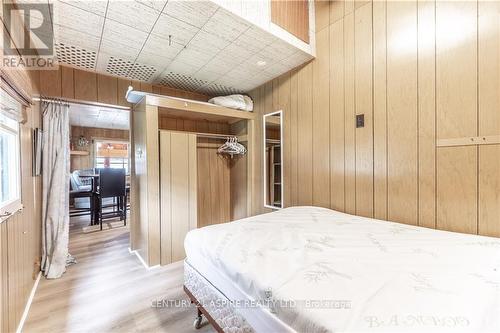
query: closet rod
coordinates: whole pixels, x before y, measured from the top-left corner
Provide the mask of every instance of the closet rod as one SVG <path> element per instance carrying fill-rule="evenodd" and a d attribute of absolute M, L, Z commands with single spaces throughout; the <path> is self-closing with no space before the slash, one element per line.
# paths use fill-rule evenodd
<path fill-rule="evenodd" d="M 102 103 L 99 102 L 85 101 L 75 99 L 67 98 L 56 98 L 54 99 L 58 100 L 72 104 L 77 104 L 90 106 L 99 107 L 103 107 L 117 109 L 130 111 L 130 107 L 127 107 L 118 105 Z M 32 99 L 35 101 L 52 101 L 51 97 L 46 97 L 36 96 Z"/>
<path fill-rule="evenodd" d="M 218 134 L 204 133 L 195 133 L 197 137 L 215 138 L 225 139 L 233 137 L 237 137 L 238 136 L 234 135 Z"/>

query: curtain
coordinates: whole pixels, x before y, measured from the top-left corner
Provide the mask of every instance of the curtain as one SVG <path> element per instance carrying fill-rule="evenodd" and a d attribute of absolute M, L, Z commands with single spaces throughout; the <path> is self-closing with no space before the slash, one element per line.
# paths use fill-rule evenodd
<path fill-rule="evenodd" d="M 42 199 L 42 263 L 41 267 L 45 277 L 51 279 L 60 277 L 66 271 L 66 263 L 69 256 L 68 249 L 69 227 L 69 117 L 69 105 L 60 101 L 52 101 L 48 102 L 42 101 L 43 119 L 43 167 L 42 178 L 43 182 Z"/>

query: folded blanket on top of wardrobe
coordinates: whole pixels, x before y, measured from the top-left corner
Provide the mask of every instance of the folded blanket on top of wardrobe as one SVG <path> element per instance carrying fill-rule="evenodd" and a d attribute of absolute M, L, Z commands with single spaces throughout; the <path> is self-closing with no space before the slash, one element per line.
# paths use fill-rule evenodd
<path fill-rule="evenodd" d="M 249 111 L 253 111 L 253 103 L 252 99 L 248 96 L 239 94 L 233 94 L 235 95 L 224 96 L 220 96 L 212 98 L 207 102 L 222 106 L 239 110 Z"/>

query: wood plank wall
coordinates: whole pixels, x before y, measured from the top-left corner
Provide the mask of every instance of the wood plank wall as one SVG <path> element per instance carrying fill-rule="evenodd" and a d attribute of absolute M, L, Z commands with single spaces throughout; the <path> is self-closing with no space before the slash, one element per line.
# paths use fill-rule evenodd
<path fill-rule="evenodd" d="M 198 208 L 198 227 L 227 222 L 231 220 L 231 210 L 232 204 L 230 186 L 232 169 L 229 161 L 217 155 L 217 148 L 224 142 L 207 138 L 198 138 L 197 157 L 197 174 L 198 184 L 197 188 Z M 208 133 L 230 134 L 230 126 L 226 123 L 213 122 L 204 120 L 183 119 L 161 116 L 159 123 L 162 130 L 182 131 Z"/>
<path fill-rule="evenodd" d="M 20 126 L 21 146 L 21 174 L 22 178 L 21 191 L 21 198 L 24 209 L 0 224 L 0 332 L 15 332 L 18 326 L 29 296 L 39 271 L 41 252 L 41 177 L 32 177 L 32 129 L 41 126 L 41 122 L 38 104 L 26 109 L 27 122 Z"/>
<path fill-rule="evenodd" d="M 0 332 L 16 332 L 30 294 L 40 270 L 41 246 L 41 177 L 32 177 L 32 130 L 41 126 L 40 106 L 36 103 L 25 109 L 25 122 L 20 125 L 21 173 L 21 200 L 24 208 L 0 224 Z M 24 97 L 31 99 L 33 92 L 32 80 L 29 72 L 20 68 L 16 69 L 1 68 L 2 81 L 6 78 L 14 86 L 16 91 Z"/>
<path fill-rule="evenodd" d="M 500 144 L 436 147 L 436 140 L 469 137 L 500 135 L 500 6 L 498 2 L 478 1 L 414 1 L 321 1 L 316 3 L 316 28 L 317 56 L 315 60 L 251 91 L 256 113 L 262 114 L 283 109 L 285 129 L 285 205 L 318 205 L 360 215 L 433 228 L 500 237 Z M 260 160 L 254 164 L 260 172 L 255 178 L 253 213 L 262 213 L 262 169 Z M 365 114 L 364 128 L 355 128 L 355 114 Z M 257 127 L 257 138 L 261 140 L 262 127 Z"/>
<path fill-rule="evenodd" d="M 91 142 L 92 142 L 92 139 L 102 139 L 113 140 L 113 139 L 130 141 L 129 134 L 129 130 L 110 129 L 87 127 L 71 126 L 71 138 L 76 141 L 81 135 Z M 94 165 L 92 159 L 91 153 L 92 147 L 90 142 L 90 145 L 86 147 L 76 147 L 74 148 L 80 151 L 85 151 L 89 152 L 89 155 L 72 155 L 70 162 L 70 171 L 92 168 Z"/>
<path fill-rule="evenodd" d="M 309 43 L 309 5 L 307 0 L 289 0 L 285 1 L 281 0 L 271 0 L 271 22 L 278 25 L 306 43 Z"/>
<path fill-rule="evenodd" d="M 42 95 L 48 97 L 58 97 L 62 98 L 124 106 L 131 106 L 125 99 L 125 93 L 130 85 L 137 90 L 159 94 L 204 101 L 206 101 L 211 97 L 201 94 L 167 87 L 152 85 L 148 83 L 107 75 L 61 65 L 58 70 L 30 71 L 31 78 L 33 83 L 33 93 Z"/>

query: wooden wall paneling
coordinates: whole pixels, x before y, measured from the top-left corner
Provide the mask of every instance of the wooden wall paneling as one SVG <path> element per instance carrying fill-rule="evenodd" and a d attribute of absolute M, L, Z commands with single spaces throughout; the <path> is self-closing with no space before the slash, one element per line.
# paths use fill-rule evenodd
<path fill-rule="evenodd" d="M 40 70 L 40 84 L 41 82 L 40 90 L 40 94 L 44 96 L 53 97 L 61 97 L 61 66 L 56 70 Z"/>
<path fill-rule="evenodd" d="M 260 138 L 262 134 L 261 106 L 262 102 L 261 93 L 260 95 L 261 89 L 260 87 L 253 90 L 249 93 L 254 102 L 254 112 L 257 116 L 254 122 L 254 130 L 256 133 L 256 137 L 253 146 L 253 160 L 252 160 L 254 172 L 251 176 L 250 184 L 251 188 L 251 202 L 250 215 L 255 215 L 260 212 L 260 208 L 263 204 L 262 193 L 261 189 L 262 177 L 261 165 L 262 161 L 262 142 Z"/>
<path fill-rule="evenodd" d="M 373 170 L 374 174 L 373 185 L 373 192 L 374 217 L 378 219 L 387 219 L 387 102 L 387 65 L 386 61 L 387 51 L 386 24 L 386 1 L 375 1 L 373 4 L 373 105 L 373 164 Z"/>
<path fill-rule="evenodd" d="M 131 81 L 127 79 L 121 78 L 117 78 L 117 104 L 123 106 L 127 106 L 127 108 L 130 104 L 127 101 L 125 97 L 126 91 L 127 93 L 128 88 L 131 84 Z"/>
<path fill-rule="evenodd" d="M 343 20 L 336 20 L 330 27 L 330 186 L 331 200 L 330 207 L 335 210 L 344 211 L 345 207 L 344 196 L 344 184 L 345 180 L 344 163 L 344 148 L 345 128 L 344 124 L 345 120 L 344 105 L 344 24 Z M 342 11 L 343 9 L 343 2 L 332 2 L 332 8 L 334 3 L 342 3 Z"/>
<path fill-rule="evenodd" d="M 152 84 L 151 84 L 144 82 L 140 82 L 140 91 L 151 93 L 153 92 Z"/>
<path fill-rule="evenodd" d="M 131 152 L 133 157 L 131 164 L 131 235 L 133 243 L 133 249 L 137 251 L 145 262 L 148 263 L 149 259 L 148 234 L 148 208 L 147 204 L 148 196 L 147 181 L 146 140 L 146 107 L 145 100 L 135 106 L 131 116 L 131 125 L 133 139 Z"/>
<path fill-rule="evenodd" d="M 197 224 L 198 228 L 205 226 L 210 225 L 212 220 L 211 201 L 210 178 L 210 163 L 209 165 L 210 152 L 210 148 L 197 148 L 197 157 L 199 165 L 197 169 L 198 193 L 198 203 L 197 207 L 198 220 Z M 204 146 L 209 144 L 209 138 L 198 138 L 198 145 Z"/>
<path fill-rule="evenodd" d="M 218 196 L 222 194 L 218 175 L 220 171 L 219 168 L 219 158 L 221 158 L 216 152 L 218 141 L 211 140 L 210 143 L 212 147 L 208 156 L 208 164 L 210 171 L 210 202 L 212 220 L 210 224 L 221 223 L 223 220 L 221 205 L 223 204 L 220 196 Z"/>
<path fill-rule="evenodd" d="M 351 13 L 353 13 L 354 9 L 354 5 L 356 0 L 345 0 L 344 3 L 344 15 L 346 16 Z"/>
<path fill-rule="evenodd" d="M 190 188 L 189 184 L 190 180 L 189 141 L 189 136 L 195 136 L 192 134 L 188 134 L 173 132 L 171 134 L 171 160 L 171 198 L 172 202 L 171 206 L 172 222 L 172 261 L 176 261 L 184 259 L 185 255 L 184 246 L 184 240 L 185 236 L 189 230 L 190 225 L 189 214 L 190 203 L 189 196 Z"/>
<path fill-rule="evenodd" d="M 436 70 L 437 139 L 454 138 L 468 136 L 476 136 L 478 131 L 477 114 L 477 2 L 456 2 L 436 1 Z M 473 146 L 466 147 L 438 148 L 437 153 L 437 227 L 441 229 L 471 233 L 477 233 L 477 171 L 478 165 L 477 154 L 478 148 Z M 460 35 L 460 39 L 451 37 Z"/>
<path fill-rule="evenodd" d="M 85 101 L 97 101 L 97 74 L 94 72 L 90 72 L 78 69 L 74 69 L 74 83 L 75 99 Z"/>
<path fill-rule="evenodd" d="M 285 196 L 289 198 L 288 201 L 291 206 L 295 206 L 298 205 L 298 193 L 299 189 L 298 178 L 298 140 L 299 140 L 297 131 L 298 127 L 298 74 L 296 70 L 291 72 L 290 81 L 290 104 L 288 110 L 288 123 L 289 138 L 284 144 L 288 157 L 286 161 L 290 170 L 288 179 L 284 184 L 288 183 L 288 191 Z"/>
<path fill-rule="evenodd" d="M 7 233 L 8 237 L 7 248 L 7 254 L 8 260 L 7 264 L 8 274 L 8 309 L 9 307 L 8 316 L 8 331 L 11 332 L 15 331 L 20 318 L 20 307 L 22 306 L 23 298 L 20 291 L 21 287 L 20 280 L 23 274 L 21 264 L 20 266 L 22 255 L 23 257 L 22 247 L 19 234 L 19 214 L 17 213 L 3 223 L 7 223 Z"/>
<path fill-rule="evenodd" d="M 139 199 L 138 192 L 138 177 L 136 177 L 135 165 L 136 157 L 135 144 L 136 140 L 135 137 L 134 128 L 135 107 L 132 108 L 129 117 L 130 139 L 130 143 L 129 147 L 130 151 L 130 199 L 130 210 L 129 227 L 130 231 L 129 235 L 130 239 L 130 249 L 133 251 L 137 250 L 139 246 L 139 239 L 138 237 L 139 233 L 138 229 L 139 225 L 139 207 L 137 204 Z M 140 108 L 142 104 L 138 104 L 136 107 Z"/>
<path fill-rule="evenodd" d="M 372 34 L 372 5 L 370 2 L 358 7 L 355 11 L 355 107 L 355 115 L 364 114 L 365 127 L 356 128 L 355 133 L 355 141 L 356 147 L 355 151 L 356 169 L 355 183 L 356 189 L 356 214 L 368 217 L 373 217 L 373 105 L 373 75 Z"/>
<path fill-rule="evenodd" d="M 291 152 L 289 143 L 291 139 L 291 133 L 290 102 L 291 95 L 290 74 L 288 73 L 279 77 L 278 100 L 278 106 L 274 109 L 283 111 L 282 113 L 283 141 L 280 148 L 283 149 L 283 171 L 284 179 L 291 179 Z M 291 183 L 287 181 L 282 184 L 284 192 L 284 197 L 282 198 L 282 202 L 285 207 L 291 206 L 290 194 L 291 190 Z"/>
<path fill-rule="evenodd" d="M 239 156 L 229 160 L 226 165 L 221 164 L 221 173 L 223 177 L 218 176 L 224 189 L 221 193 L 225 197 L 229 197 L 230 205 L 223 205 L 225 221 L 229 221 L 243 218 L 248 216 L 249 210 L 253 209 L 248 205 L 248 195 L 252 195 L 250 187 L 252 182 L 248 183 L 248 178 L 251 178 L 251 165 L 254 152 L 254 148 L 251 144 L 251 141 L 241 143 L 247 146 L 247 154 L 243 156 Z M 247 120 L 235 122 L 230 127 L 231 134 L 238 136 L 247 134 Z M 251 201 L 250 206 L 254 203 Z"/>
<path fill-rule="evenodd" d="M 478 6 L 478 25 L 479 31 L 478 52 L 479 56 L 478 60 L 479 108 L 478 112 L 479 122 L 479 135 L 483 136 L 494 135 L 500 135 L 500 7 L 500 3 L 496 1 L 479 1 Z M 479 192 L 478 233 L 482 235 L 500 237 L 500 145 L 479 146 L 479 169 L 478 186 Z"/>
<path fill-rule="evenodd" d="M 345 158 L 344 162 L 345 166 L 345 193 L 344 197 L 345 203 L 345 211 L 354 215 L 356 208 L 356 192 L 355 176 L 356 174 L 355 156 L 356 156 L 355 150 L 356 146 L 355 137 L 355 64 L 355 47 L 354 43 L 355 27 L 354 12 L 346 15 L 344 19 L 344 70 L 345 76 L 344 81 L 345 83 L 344 88 L 345 128 Z"/>
<path fill-rule="evenodd" d="M 1 223 L 0 226 L 0 330 L 3 332 L 8 332 L 9 307 L 8 304 L 8 265 L 7 267 L 8 259 L 7 254 L 8 250 L 7 243 L 7 223 Z"/>
<path fill-rule="evenodd" d="M 388 122 L 387 126 L 388 138 L 388 220 L 411 224 L 417 224 L 418 177 L 418 148 L 417 125 L 418 121 L 417 106 L 417 13 L 416 2 L 387 2 L 387 102 Z"/>
<path fill-rule="evenodd" d="M 277 0 L 271 0 L 271 22 L 278 25 L 306 43 L 309 43 L 309 10 L 308 1 L 304 0 L 285 1 Z M 324 2 L 328 5 L 327 1 Z"/>
<path fill-rule="evenodd" d="M 160 188 L 161 198 L 160 207 L 161 229 L 161 265 L 165 265 L 172 262 L 172 183 L 172 178 L 171 165 L 172 161 L 171 144 L 171 132 L 165 131 L 160 131 Z"/>
<path fill-rule="evenodd" d="M 110 104 L 114 105 L 118 104 L 118 80 L 116 77 L 107 75 L 97 74 L 97 101 L 101 103 Z"/>
<path fill-rule="evenodd" d="M 148 218 L 148 225 L 149 265 L 153 266 L 160 263 L 160 228 L 159 185 L 159 143 L 158 108 L 154 106 L 146 105 L 145 119 L 146 125 L 146 132 L 145 136 L 146 142 L 147 176 L 147 202 Z"/>
<path fill-rule="evenodd" d="M 329 61 L 330 57 L 329 52 L 329 29 L 325 28 L 316 33 L 317 48 L 316 49 L 317 54 L 316 59 L 313 63 L 313 94 L 312 98 L 313 110 L 313 119 L 312 123 L 313 139 L 313 145 L 311 148 L 313 152 L 313 204 L 319 206 L 326 207 L 330 207 L 330 152 L 328 147 L 330 138 L 329 127 L 330 123 L 329 114 Z M 326 17 L 327 17 L 326 23 L 328 23 L 328 10 Z"/>
<path fill-rule="evenodd" d="M 435 1 L 419 0 L 417 4 L 418 8 L 418 125 L 418 217 L 418 225 L 432 228 L 436 228 L 436 192 L 435 165 L 436 161 L 435 110 Z"/>
<path fill-rule="evenodd" d="M 60 66 L 61 72 L 61 97 L 64 98 L 73 99 L 75 98 L 74 85 L 74 72 L 72 67 Z"/>
<path fill-rule="evenodd" d="M 191 230 L 197 228 L 197 222 L 198 218 L 197 213 L 197 167 L 197 139 L 196 135 L 188 135 L 188 158 L 189 162 L 188 173 L 189 184 L 188 189 L 189 195 L 188 210 L 189 214 L 188 229 Z M 181 239 L 184 240 L 184 237 Z M 183 242 L 182 245 L 183 248 Z"/>
<path fill-rule="evenodd" d="M 437 160 L 437 228 L 443 230 L 477 234 L 477 147 L 444 147 L 438 149 Z"/>
<path fill-rule="evenodd" d="M 330 8 L 329 19 L 330 25 L 338 21 L 339 20 L 343 19 L 344 15 L 344 13 L 345 1 L 331 1 L 329 10 Z"/>
<path fill-rule="evenodd" d="M 328 26 L 330 22 L 329 13 L 330 15 L 330 2 L 332 1 L 326 0 L 319 0 L 314 2 L 315 8 L 315 27 L 316 33 L 317 33 Z M 318 46 L 318 44 L 320 43 L 316 42 Z"/>
<path fill-rule="evenodd" d="M 298 205 L 312 205 L 313 201 L 313 167 L 312 163 L 313 157 L 312 149 L 313 143 L 313 136 L 312 129 L 313 125 L 312 104 L 312 70 L 313 66 L 310 62 L 300 70 L 298 74 L 298 138 L 298 182 L 300 185 L 300 190 L 298 194 Z"/>

